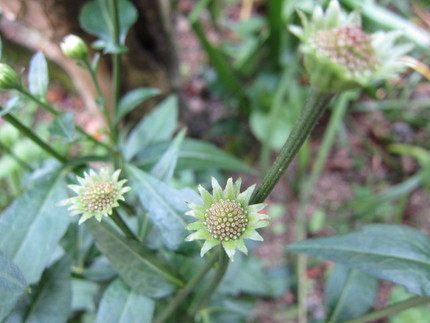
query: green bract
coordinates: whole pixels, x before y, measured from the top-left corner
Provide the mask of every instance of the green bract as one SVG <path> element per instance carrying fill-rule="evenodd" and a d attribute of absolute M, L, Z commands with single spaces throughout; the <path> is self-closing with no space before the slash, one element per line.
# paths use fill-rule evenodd
<path fill-rule="evenodd" d="M 310 21 L 303 13 L 299 12 L 303 27 L 295 26 L 290 26 L 290 31 L 302 40 L 301 50 L 304 54 L 304 61 L 305 67 L 310 76 L 311 84 L 321 91 L 328 92 L 336 92 L 351 89 L 362 86 L 367 86 L 377 79 L 390 79 L 395 78 L 405 69 L 406 64 L 399 58 L 413 48 L 410 44 L 393 45 L 401 33 L 397 31 L 387 32 L 380 32 L 370 35 L 365 34 L 362 29 L 360 16 L 357 12 L 353 12 L 348 15 L 342 14 L 338 1 L 332 0 L 324 14 L 321 7 L 316 7 Z"/>
<path fill-rule="evenodd" d="M 269 215 L 258 213 L 267 205 L 261 204 L 248 205 L 251 196 L 256 185 L 251 186 L 244 192 L 240 192 L 241 181 L 239 178 L 234 184 L 232 178 L 228 179 L 227 184 L 223 191 L 216 179 L 212 178 L 212 182 L 213 193 L 212 195 L 200 185 L 198 188 L 203 201 L 203 205 L 192 203 L 187 204 L 191 210 L 185 214 L 196 217 L 199 220 L 186 226 L 186 230 L 198 230 L 186 237 L 186 241 L 201 239 L 205 240 L 201 250 L 201 256 L 215 246 L 221 244 L 229 257 L 233 262 L 236 249 L 246 254 L 248 251 L 243 240 L 245 238 L 256 240 L 264 240 L 256 230 L 269 225 Z"/>
<path fill-rule="evenodd" d="M 77 193 L 77 196 L 61 201 L 57 206 L 72 205 L 67 209 L 71 211 L 70 216 L 82 214 L 78 224 L 80 224 L 92 217 L 94 217 L 100 222 L 103 216 L 107 216 L 112 214 L 112 208 L 119 206 L 118 201 L 120 200 L 124 200 L 123 194 L 130 190 L 130 187 L 122 187 L 127 180 L 118 181 L 121 170 L 116 170 L 112 175 L 107 168 L 102 168 L 98 175 L 94 170 L 90 170 L 89 173 L 84 173 L 84 178 L 76 177 L 80 185 L 68 185 L 68 187 Z"/>

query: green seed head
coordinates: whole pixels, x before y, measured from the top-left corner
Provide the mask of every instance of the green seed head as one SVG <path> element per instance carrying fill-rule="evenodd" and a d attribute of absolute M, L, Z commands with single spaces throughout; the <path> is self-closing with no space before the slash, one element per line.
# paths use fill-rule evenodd
<path fill-rule="evenodd" d="M 341 64 L 348 72 L 352 76 L 358 73 L 362 73 L 366 71 L 372 72 L 376 67 L 378 61 L 375 55 L 375 51 L 372 45 L 371 38 L 370 36 L 363 33 L 361 26 L 345 26 L 328 30 L 317 31 L 313 36 L 310 42 L 313 46 L 318 56 L 325 56 L 333 63 Z"/>
<path fill-rule="evenodd" d="M 113 186 L 108 182 L 103 182 L 101 183 L 97 183 L 87 189 L 84 193 L 82 197 L 83 203 L 85 207 L 88 212 L 102 212 L 112 207 L 112 205 L 115 201 L 115 196 L 116 198 L 117 193 Z"/>
<path fill-rule="evenodd" d="M 205 220 L 204 224 L 213 238 L 223 241 L 235 240 L 239 238 L 244 231 L 246 230 L 248 222 L 247 212 L 245 210 L 238 202 L 227 200 L 220 200 L 208 209 L 205 215 Z"/>

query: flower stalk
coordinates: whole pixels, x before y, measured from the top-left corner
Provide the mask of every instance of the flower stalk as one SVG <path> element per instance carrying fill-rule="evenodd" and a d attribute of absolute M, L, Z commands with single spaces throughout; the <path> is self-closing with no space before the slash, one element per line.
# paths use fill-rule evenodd
<path fill-rule="evenodd" d="M 250 203 L 259 203 L 263 202 L 273 189 L 298 152 L 304 142 L 312 131 L 329 104 L 331 100 L 335 95 L 334 93 L 325 93 L 312 88 L 308 97 L 307 101 L 299 119 L 295 125 L 274 163 L 263 179 L 261 184 L 255 192 L 251 199 Z"/>
<path fill-rule="evenodd" d="M 61 155 L 53 149 L 47 143 L 34 133 L 34 131 L 23 124 L 16 118 L 10 114 L 6 114 L 1 117 L 8 122 L 18 130 L 42 149 L 61 163 L 63 164 L 67 162 L 67 159 Z M 0 111 L 4 109 L 0 106 Z"/>

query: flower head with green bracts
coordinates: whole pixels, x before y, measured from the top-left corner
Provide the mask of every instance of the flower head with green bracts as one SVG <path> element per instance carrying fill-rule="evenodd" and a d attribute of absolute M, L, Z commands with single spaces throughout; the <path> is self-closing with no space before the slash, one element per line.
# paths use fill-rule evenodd
<path fill-rule="evenodd" d="M 246 254 L 248 251 L 243 240 L 245 238 L 262 241 L 263 239 L 256 229 L 269 225 L 269 215 L 258 213 L 267 205 L 263 204 L 249 205 L 249 201 L 256 185 L 250 187 L 242 193 L 240 192 L 241 180 L 239 179 L 235 182 L 230 178 L 227 182 L 225 189 L 223 190 L 215 178 L 212 178 L 212 182 L 213 194 L 212 195 L 200 185 L 198 188 L 204 204 L 188 203 L 190 211 L 185 213 L 198 219 L 199 220 L 186 226 L 186 230 L 198 230 L 186 237 L 186 241 L 201 239 L 205 240 L 201 250 L 201 256 L 220 243 L 229 257 L 233 262 L 236 249 Z"/>
<path fill-rule="evenodd" d="M 57 205 L 59 206 L 72 205 L 67 209 L 71 211 L 70 215 L 72 216 L 82 214 L 78 224 L 80 224 L 92 217 L 94 217 L 100 222 L 103 216 L 107 216 L 112 214 L 112 208 L 119 206 L 118 201 L 121 200 L 125 200 L 123 194 L 129 191 L 131 187 L 123 186 L 127 180 L 118 180 L 121 170 L 116 170 L 113 174 L 106 168 L 102 168 L 98 174 L 92 169 L 88 173 L 84 172 L 84 178 L 76 177 L 80 185 L 68 185 L 68 187 L 78 194 L 78 195 L 62 201 Z"/>
<path fill-rule="evenodd" d="M 402 33 L 398 31 L 385 32 L 381 31 L 371 35 L 365 34 L 362 29 L 360 15 L 355 11 L 346 16 L 342 11 L 337 0 L 332 0 L 324 13 L 320 6 L 315 8 L 310 22 L 303 12 L 299 12 L 303 27 L 295 26 L 290 26 L 290 31 L 298 37 L 302 42 L 301 50 L 304 55 L 304 65 L 310 76 L 311 84 L 321 91 L 326 92 L 336 92 L 369 85 L 377 79 L 393 79 L 406 68 L 406 64 L 400 57 L 412 49 L 411 44 L 395 45 L 396 41 Z"/>

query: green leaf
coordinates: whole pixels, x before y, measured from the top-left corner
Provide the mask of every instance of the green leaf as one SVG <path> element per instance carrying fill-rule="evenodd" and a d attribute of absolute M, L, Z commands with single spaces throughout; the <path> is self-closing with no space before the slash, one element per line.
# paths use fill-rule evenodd
<path fill-rule="evenodd" d="M 416 230 L 405 226 L 383 224 L 367 225 L 360 231 L 342 235 L 311 239 L 293 244 L 287 248 L 291 251 L 309 254 L 357 269 L 382 279 L 388 280 L 406 287 L 412 293 L 425 296 L 430 296 L 430 238 Z"/>
<path fill-rule="evenodd" d="M 155 255 L 142 245 L 126 239 L 113 229 L 104 221 L 100 223 L 93 219 L 91 219 L 85 222 L 88 228 L 96 241 L 97 245 L 102 253 L 107 257 L 113 267 L 125 281 L 130 286 L 136 291 L 150 297 L 162 297 L 167 295 L 174 290 L 174 284 L 182 284 L 176 278 L 171 275 L 155 261 Z"/>
<path fill-rule="evenodd" d="M 30 62 L 28 78 L 29 88 L 29 92 L 41 99 L 45 99 L 47 91 L 49 80 L 47 62 L 44 56 L 41 52 L 37 52 L 32 58 Z"/>
<path fill-rule="evenodd" d="M 178 156 L 178 152 L 186 134 L 186 130 L 182 130 L 176 137 L 171 144 L 151 170 L 151 175 L 164 182 L 168 183 L 171 179 L 173 175 L 174 171 L 176 167 Z"/>
<path fill-rule="evenodd" d="M 143 87 L 132 90 L 125 95 L 124 95 L 119 102 L 117 111 L 116 122 L 118 122 L 126 115 L 130 112 L 140 104 L 149 98 L 160 94 L 160 91 L 158 89 Z"/>
<path fill-rule="evenodd" d="M 188 209 L 185 202 L 198 202 L 200 197 L 193 191 L 187 194 L 183 191 L 176 190 L 143 171 L 131 165 L 126 165 L 126 172 L 129 174 L 142 206 L 147 210 L 149 218 L 157 228 L 164 244 L 171 250 L 176 250 L 184 241 L 187 231 L 184 229 L 188 222 L 184 214 Z"/>
<path fill-rule="evenodd" d="M 182 144 L 179 152 L 176 170 L 190 169 L 219 169 L 223 170 L 244 172 L 252 174 L 256 173 L 255 169 L 235 157 L 228 154 L 222 151 L 213 145 L 199 140 L 186 138 Z M 139 154 L 139 159 L 136 163 L 139 167 L 148 168 L 155 164 L 159 160 L 166 149 L 168 149 L 169 143 L 165 142 L 148 147 Z"/>
<path fill-rule="evenodd" d="M 284 270 L 279 270 L 279 268 L 270 272 L 264 268 L 264 265 L 261 260 L 251 255 L 247 256 L 239 254 L 235 257 L 235 261 L 230 263 L 225 276 L 223 279 L 218 291 L 221 294 L 226 294 L 236 296 L 238 296 L 242 293 L 247 293 L 257 295 L 263 297 L 279 297 L 285 293 L 288 287 L 289 274 Z"/>
<path fill-rule="evenodd" d="M 325 295 L 327 315 L 330 323 L 339 322 L 355 318 L 367 313 L 376 300 L 378 284 L 378 280 L 371 276 L 362 272 L 350 269 L 341 265 L 336 265 L 328 278 L 325 291 Z"/>
<path fill-rule="evenodd" d="M 95 35 L 100 38 L 97 42 L 97 47 L 103 49 L 105 53 L 118 53 L 124 51 L 124 49 L 115 45 L 114 30 L 111 9 L 105 1 L 92 1 L 85 4 L 82 9 L 79 18 L 80 26 L 89 33 Z M 127 0 L 117 0 L 119 20 L 119 38 L 120 44 L 124 44 L 126 35 L 129 29 L 137 20 L 137 11 L 131 2 Z"/>
<path fill-rule="evenodd" d="M 151 144 L 169 139 L 174 132 L 177 126 L 177 119 L 178 113 L 177 100 L 175 96 L 169 96 L 141 121 L 130 134 L 124 148 L 124 153 L 126 160 L 132 159 L 137 153 Z"/>
<path fill-rule="evenodd" d="M 13 111 L 21 108 L 28 103 L 28 99 L 21 96 L 15 96 L 10 99 L 7 102 L 4 109 L 0 109 L 0 117 L 4 115 Z"/>
<path fill-rule="evenodd" d="M 57 116 L 49 127 L 49 130 L 52 135 L 56 136 L 65 140 L 69 142 L 73 140 L 75 137 L 75 120 L 74 113 L 62 113 L 58 116 Z"/>
<path fill-rule="evenodd" d="M 270 114 L 262 112 L 258 109 L 254 109 L 251 113 L 250 118 L 250 125 L 252 132 L 260 141 L 265 142 L 267 133 L 270 132 L 271 134 L 269 144 L 272 149 L 279 150 L 283 145 L 288 137 L 292 127 L 290 118 L 288 110 L 284 109 L 280 109 L 276 117 L 272 122 Z"/>
<path fill-rule="evenodd" d="M 142 295 L 137 294 L 136 292 L 132 290 L 120 279 L 117 279 L 111 283 L 104 294 L 101 300 L 99 309 L 97 313 L 96 323 L 151 323 L 155 305 L 154 301 Z"/>
<path fill-rule="evenodd" d="M 94 312 L 96 307 L 94 303 L 100 288 L 98 284 L 94 282 L 86 280 L 74 278 L 72 280 L 72 311 L 81 311 Z"/>
<path fill-rule="evenodd" d="M 12 310 L 22 294 L 24 293 L 27 283 L 22 273 L 16 265 L 7 257 L 0 251 L 0 318 L 1 322 Z"/>
<path fill-rule="evenodd" d="M 50 175 L 46 174 L 40 179 L 34 182 L 31 188 L 12 203 L 0 216 L 0 249 L 18 265 L 29 284 L 33 284 L 38 281 L 52 254 L 58 242 L 65 232 L 70 221 L 66 208 L 55 207 L 57 202 L 67 198 L 66 189 L 62 174 L 58 172 Z"/>
<path fill-rule="evenodd" d="M 41 322 L 46 323 L 58 323 L 67 322 L 69 314 L 71 310 L 71 297 L 72 299 L 70 274 L 71 260 L 68 256 L 62 258 L 58 261 L 44 273 L 35 293 L 29 309 L 28 309 L 25 322 L 28 323 L 37 323 Z"/>

